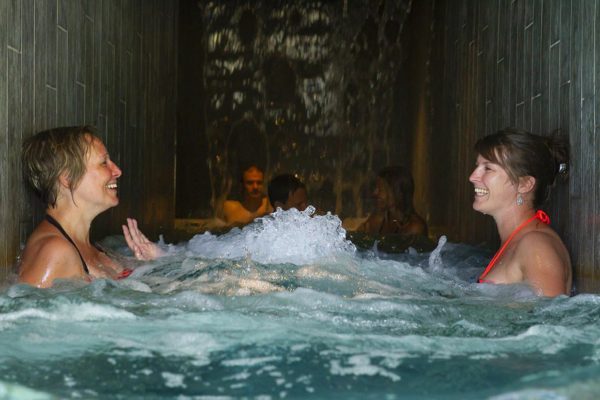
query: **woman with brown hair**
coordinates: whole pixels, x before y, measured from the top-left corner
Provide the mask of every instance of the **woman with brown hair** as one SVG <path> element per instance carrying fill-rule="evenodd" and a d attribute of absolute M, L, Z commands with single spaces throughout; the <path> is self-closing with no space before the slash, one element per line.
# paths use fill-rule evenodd
<path fill-rule="evenodd" d="M 501 241 L 501 247 L 477 281 L 483 283 L 508 284 L 526 282 L 541 296 L 554 296 L 570 293 L 572 281 L 571 263 L 568 251 L 559 236 L 549 225 L 549 217 L 538 208 L 544 203 L 557 175 L 566 173 L 568 158 L 568 142 L 562 137 L 545 137 L 518 130 L 506 129 L 480 139 L 474 147 L 478 154 L 475 168 L 469 179 L 474 186 L 473 208 L 494 218 Z"/>

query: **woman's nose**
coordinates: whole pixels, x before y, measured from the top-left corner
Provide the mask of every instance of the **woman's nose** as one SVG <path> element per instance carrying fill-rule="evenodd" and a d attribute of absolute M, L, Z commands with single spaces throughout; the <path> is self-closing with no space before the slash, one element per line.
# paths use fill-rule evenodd
<path fill-rule="evenodd" d="M 122 171 L 121 170 L 115 163 L 111 161 L 112 172 L 113 176 L 117 178 L 121 176 L 122 175 Z"/>
<path fill-rule="evenodd" d="M 471 182 L 475 182 L 479 177 L 478 169 L 476 168 L 475 168 L 469 177 L 469 181 Z"/>

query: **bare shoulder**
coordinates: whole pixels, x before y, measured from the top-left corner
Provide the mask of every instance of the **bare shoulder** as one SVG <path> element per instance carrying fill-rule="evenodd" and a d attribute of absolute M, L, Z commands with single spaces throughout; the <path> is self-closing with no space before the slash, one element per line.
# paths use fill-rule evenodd
<path fill-rule="evenodd" d="M 231 223 L 235 222 L 240 219 L 239 215 L 243 212 L 243 208 L 240 202 L 235 200 L 226 200 L 223 204 L 223 217 L 227 223 Z"/>
<path fill-rule="evenodd" d="M 552 252 L 562 251 L 562 250 L 566 251 L 566 249 L 558 234 L 551 229 L 545 229 L 543 230 L 534 230 L 524 234 L 518 244 L 518 249 L 522 251 L 530 251 L 536 249 Z"/>
<path fill-rule="evenodd" d="M 528 281 L 545 296 L 553 296 L 569 293 L 572 279 L 570 256 L 564 244 L 556 232 L 550 229 L 530 231 L 526 233 L 519 242 L 516 251 L 516 256 L 519 262 L 524 277 Z"/>
<path fill-rule="evenodd" d="M 51 234 L 34 234 L 28 241 L 23 253 L 19 269 L 19 281 L 41 287 L 49 287 L 55 279 L 84 277 L 85 275 L 79 256 L 73 245 L 60 236 Z"/>
<path fill-rule="evenodd" d="M 223 210 L 226 214 L 229 212 L 234 212 L 241 208 L 242 206 L 240 202 L 235 200 L 226 200 L 223 204 Z"/>

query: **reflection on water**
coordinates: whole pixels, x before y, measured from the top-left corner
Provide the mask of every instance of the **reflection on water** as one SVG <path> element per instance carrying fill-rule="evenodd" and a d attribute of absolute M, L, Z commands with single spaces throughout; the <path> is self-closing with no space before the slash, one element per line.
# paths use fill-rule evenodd
<path fill-rule="evenodd" d="M 600 372 L 600 296 L 580 295 L 572 298 L 538 299 L 524 286 L 477 285 L 470 282 L 486 262 L 488 254 L 476 248 L 447 243 L 434 254 L 411 252 L 391 255 L 370 250 L 357 250 L 345 237 L 336 216 L 309 217 L 307 213 L 278 213 L 243 229 L 219 236 L 201 235 L 180 246 L 170 246 L 167 258 L 139 265 L 131 278 L 118 282 L 99 280 L 87 285 L 64 282 L 47 291 L 16 284 L 0 292 L 0 398 L 271 398 L 493 398 L 592 398 L 600 388 L 595 379 Z M 115 251 L 126 254 L 120 238 L 110 238 L 103 242 Z"/>

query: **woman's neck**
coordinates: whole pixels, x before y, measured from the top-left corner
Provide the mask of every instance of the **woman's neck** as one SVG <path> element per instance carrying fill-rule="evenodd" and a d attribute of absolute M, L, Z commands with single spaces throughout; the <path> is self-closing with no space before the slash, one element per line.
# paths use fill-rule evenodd
<path fill-rule="evenodd" d="M 81 210 L 75 207 L 62 207 L 58 206 L 54 208 L 48 208 L 46 211 L 49 215 L 59 222 L 59 223 L 72 239 L 80 243 L 88 244 L 90 243 L 89 236 L 91 224 L 93 217 L 86 216 Z"/>
<path fill-rule="evenodd" d="M 500 215 L 494 216 L 501 242 L 504 243 L 513 232 L 516 229 L 524 222 L 535 214 L 535 209 L 532 207 L 519 206 L 515 205 L 509 209 L 502 212 Z"/>

